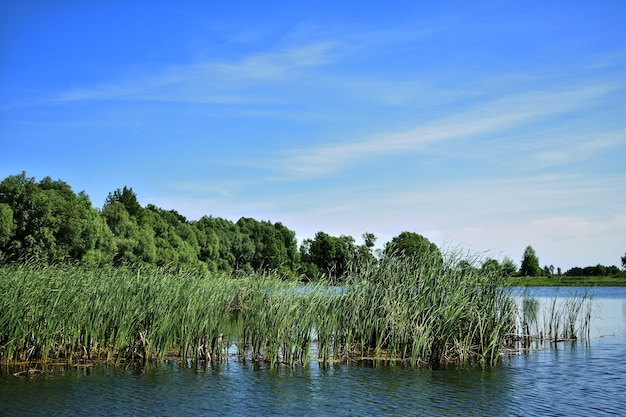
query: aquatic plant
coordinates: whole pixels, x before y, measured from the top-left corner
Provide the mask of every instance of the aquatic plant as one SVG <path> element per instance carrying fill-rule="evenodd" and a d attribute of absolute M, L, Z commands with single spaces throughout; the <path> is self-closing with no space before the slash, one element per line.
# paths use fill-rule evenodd
<path fill-rule="evenodd" d="M 516 328 L 517 341 L 521 343 L 523 348 L 529 348 L 532 342 L 541 342 L 545 341 L 556 342 L 567 340 L 589 339 L 593 296 L 589 290 L 562 295 L 557 293 L 553 296 L 540 300 L 529 297 L 525 290 L 521 295 L 521 307 L 518 312 Z"/>
<path fill-rule="evenodd" d="M 291 366 L 310 361 L 349 361 L 367 358 L 433 366 L 448 363 L 496 363 L 515 332 L 517 312 L 515 304 L 497 272 L 461 267 L 466 254 L 454 251 L 443 256 L 417 260 L 404 257 L 386 257 L 378 264 L 356 265 L 341 288 L 323 282 L 305 285 L 283 280 L 276 271 L 256 275 L 175 273 L 164 269 L 100 268 L 25 265 L 0 267 L 0 362 L 42 360 L 69 361 L 102 360 L 118 363 L 133 363 L 172 357 L 182 360 L 205 361 L 221 360 L 230 355 L 245 361 L 266 361 L 272 365 L 283 364 Z M 551 312 L 559 331 L 580 332 L 566 312 L 572 311 L 572 306 Z"/>

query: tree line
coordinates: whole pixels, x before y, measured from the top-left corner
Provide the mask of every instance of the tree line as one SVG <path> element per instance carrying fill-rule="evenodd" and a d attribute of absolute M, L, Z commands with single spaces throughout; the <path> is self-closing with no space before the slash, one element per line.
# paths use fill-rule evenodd
<path fill-rule="evenodd" d="M 39 181 L 23 173 L 5 178 L 0 184 L 0 263 L 31 262 L 50 264 L 61 263 L 78 264 L 95 267 L 108 266 L 148 265 L 175 270 L 186 270 L 204 272 L 253 272 L 276 271 L 283 277 L 312 282 L 323 277 L 340 282 L 352 268 L 376 264 L 385 256 L 402 255 L 416 259 L 442 260 L 442 254 L 437 246 L 419 233 L 404 231 L 385 244 L 381 250 L 375 251 L 376 236 L 368 231 L 362 235 L 364 244 L 358 244 L 352 236 L 332 236 L 322 231 L 298 245 L 295 232 L 278 222 L 262 221 L 244 216 L 235 222 L 218 217 L 204 216 L 198 220 L 189 220 L 175 210 L 166 210 L 151 204 L 141 207 L 133 189 L 126 186 L 109 193 L 102 209 L 95 208 L 85 192 L 75 193 L 67 182 L 46 177 Z M 501 263 L 492 259 L 485 260 L 480 268 L 499 268 L 504 275 L 542 275 L 528 270 L 525 252 L 520 271 L 512 260 L 505 258 Z M 477 267 L 468 263 L 459 267 Z M 603 270 L 613 272 L 612 267 Z"/>
<path fill-rule="evenodd" d="M 534 249 L 529 244 L 524 251 L 519 272 L 519 276 L 544 276 L 548 277 L 557 276 L 583 277 L 598 276 L 624 276 L 626 273 L 626 253 L 621 259 L 623 270 L 614 265 L 606 266 L 599 264 L 594 266 L 580 267 L 573 267 L 564 272 L 559 267 L 555 269 L 554 265 L 540 267 L 539 259 L 536 254 Z"/>
<path fill-rule="evenodd" d="M 31 262 L 50 264 L 67 263 L 97 267 L 106 266 L 150 265 L 176 270 L 196 270 L 202 272 L 248 272 L 278 271 L 282 276 L 311 280 L 323 277 L 341 280 L 353 266 L 377 262 L 373 247 L 377 238 L 371 233 L 363 234 L 364 242 L 361 246 L 350 236 L 332 236 L 320 231 L 311 239 L 305 239 L 299 248 L 295 233 L 280 222 L 275 223 L 244 217 L 235 222 L 218 217 L 204 216 L 198 220 L 190 221 L 175 210 L 166 210 L 151 204 L 141 207 L 133 189 L 126 186 L 109 193 L 102 209 L 95 208 L 85 192 L 75 193 L 67 182 L 46 177 L 39 181 L 22 173 L 4 178 L 0 185 L 0 263 Z M 423 250 L 438 250 L 436 246 L 417 233 L 404 232 L 385 245 L 385 253 L 407 252 L 416 255 Z"/>

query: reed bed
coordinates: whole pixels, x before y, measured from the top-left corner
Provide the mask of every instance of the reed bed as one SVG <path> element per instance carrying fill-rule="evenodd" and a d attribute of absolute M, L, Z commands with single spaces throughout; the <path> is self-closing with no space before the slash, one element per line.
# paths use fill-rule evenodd
<path fill-rule="evenodd" d="M 365 356 L 407 361 L 414 365 L 428 364 L 435 365 L 453 362 L 464 363 L 475 361 L 492 364 L 498 361 L 501 350 L 511 329 L 514 312 L 512 302 L 503 289 L 500 276 L 496 273 L 482 273 L 473 269 L 456 267 L 462 259 L 459 253 L 455 252 L 443 259 L 433 259 L 429 262 L 416 262 L 406 259 L 389 258 L 383 261 L 378 267 L 364 270 L 352 277 L 350 289 L 344 298 L 346 316 L 342 321 L 343 335 L 341 352 L 357 352 Z"/>
<path fill-rule="evenodd" d="M 133 363 L 170 358 L 205 362 L 235 357 L 243 361 L 264 361 L 274 366 L 281 364 L 292 366 L 314 360 L 321 362 L 372 359 L 408 363 L 414 366 L 477 362 L 491 364 L 498 362 L 501 352 L 511 345 L 518 315 L 516 306 L 496 272 L 480 272 L 475 269 L 457 267 L 462 257 L 453 253 L 445 258 L 418 262 L 403 258 L 386 258 L 377 265 L 361 266 L 350 273 L 344 286 L 336 287 L 324 282 L 305 286 L 281 280 L 277 273 L 253 274 L 245 276 L 173 273 L 156 269 L 143 270 L 119 268 L 91 269 L 72 267 L 7 266 L 0 269 L 0 362 L 55 361 L 107 361 L 115 363 Z M 558 310 L 555 315 L 560 317 L 566 314 Z"/>
<path fill-rule="evenodd" d="M 542 300 L 529 297 L 525 292 L 518 297 L 522 301 L 516 319 L 516 332 L 518 344 L 523 348 L 528 348 L 534 343 L 585 340 L 590 338 L 590 329 L 593 301 L 593 295 L 586 290 L 552 297 Z"/>

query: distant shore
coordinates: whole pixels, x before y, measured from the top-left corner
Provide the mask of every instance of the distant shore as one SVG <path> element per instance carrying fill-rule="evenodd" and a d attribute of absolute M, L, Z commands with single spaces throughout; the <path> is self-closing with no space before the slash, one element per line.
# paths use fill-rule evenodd
<path fill-rule="evenodd" d="M 565 276 L 542 277 L 513 277 L 507 278 L 507 283 L 516 286 L 626 286 L 626 276 L 585 276 L 581 277 Z"/>

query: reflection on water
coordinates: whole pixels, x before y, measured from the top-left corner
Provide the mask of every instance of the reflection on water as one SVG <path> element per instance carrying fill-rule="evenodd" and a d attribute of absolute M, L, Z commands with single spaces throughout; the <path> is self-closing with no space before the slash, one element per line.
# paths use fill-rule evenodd
<path fill-rule="evenodd" d="M 83 367 L 50 366 L 45 374 L 16 377 L 5 368 L 0 368 L 0 415 L 62 415 L 89 416 L 142 415 L 221 415 L 350 416 L 361 415 L 398 416 L 417 415 L 440 416 L 459 415 L 521 416 L 533 415 L 570 416 L 623 415 L 625 408 L 626 376 L 626 288 L 608 293 L 595 293 L 593 326 L 598 336 L 588 341 L 545 344 L 542 349 L 524 354 L 504 357 L 501 366 L 483 369 L 476 367 L 431 370 L 377 365 L 369 363 L 320 365 L 313 363 L 305 367 L 269 369 L 264 365 L 237 362 L 234 358 L 225 362 L 202 367 L 172 362 L 143 369 L 123 369 L 105 366 Z"/>

